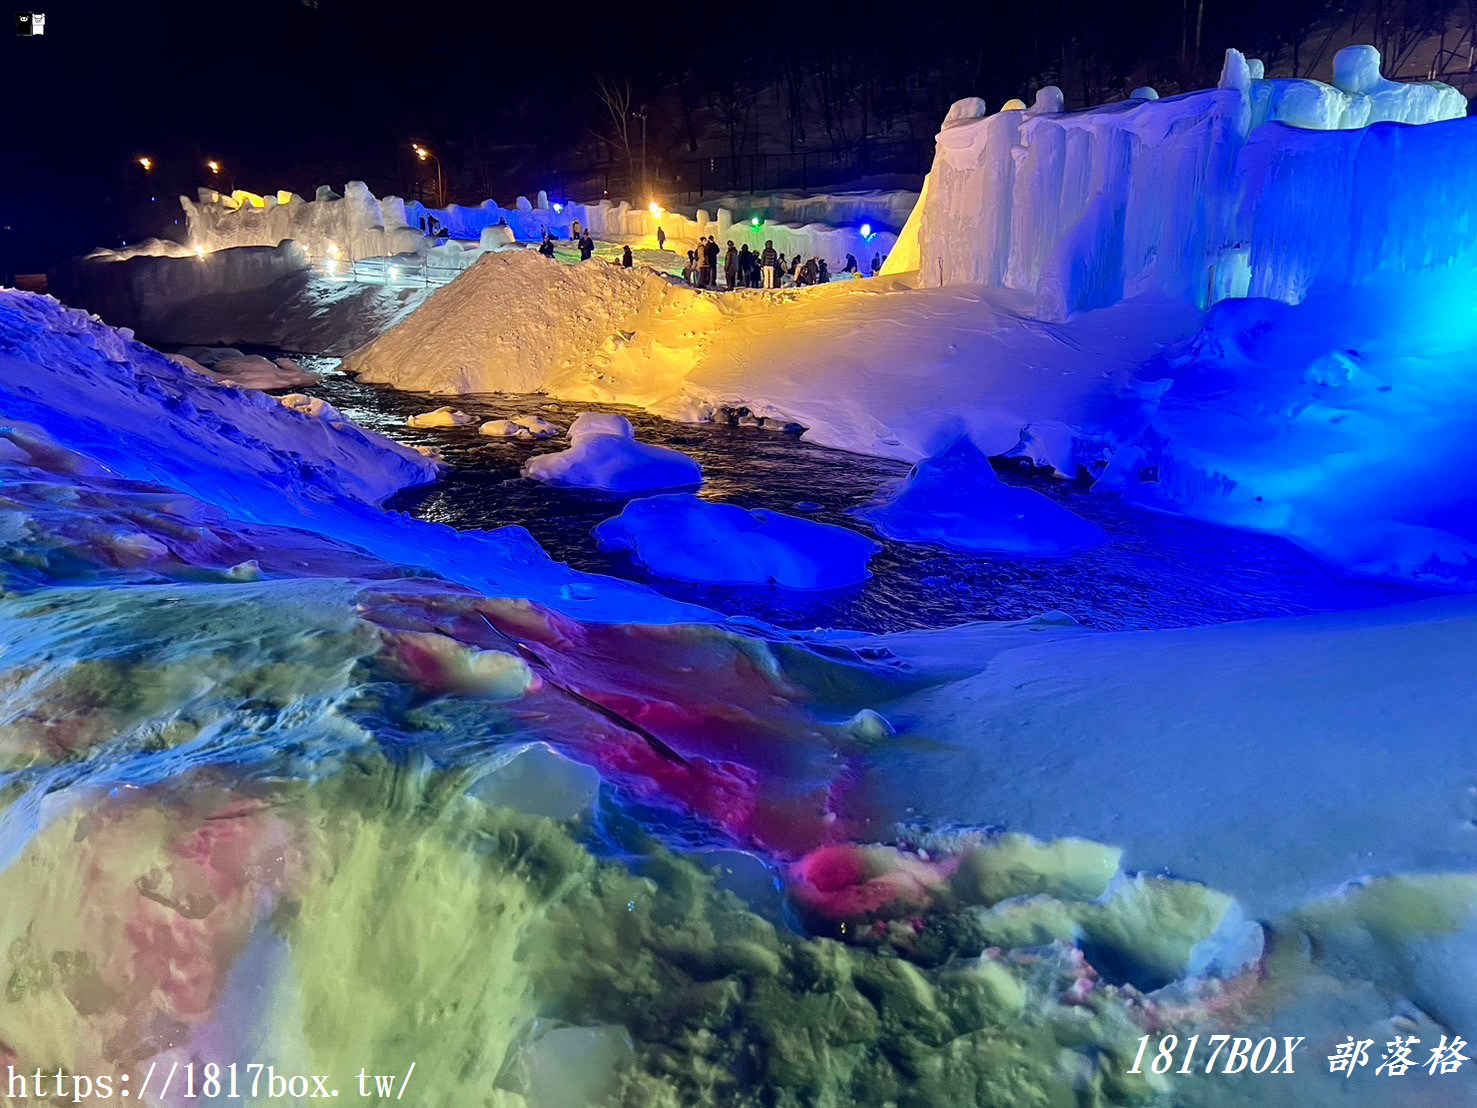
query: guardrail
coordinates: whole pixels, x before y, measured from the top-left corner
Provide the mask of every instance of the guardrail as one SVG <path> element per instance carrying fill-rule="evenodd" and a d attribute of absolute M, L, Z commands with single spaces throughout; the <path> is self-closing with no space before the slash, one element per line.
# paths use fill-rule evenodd
<path fill-rule="evenodd" d="M 310 254 L 309 259 L 315 271 L 323 276 L 363 284 L 378 284 L 390 287 L 442 287 L 465 271 L 462 267 L 434 266 L 423 260 L 417 263 L 402 259 L 380 258 L 355 259 L 341 255 L 321 254 Z"/>

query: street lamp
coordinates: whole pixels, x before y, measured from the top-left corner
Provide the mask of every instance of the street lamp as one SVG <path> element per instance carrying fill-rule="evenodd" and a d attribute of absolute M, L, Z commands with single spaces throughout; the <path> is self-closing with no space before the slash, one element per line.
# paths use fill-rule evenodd
<path fill-rule="evenodd" d="M 641 121 L 642 151 L 642 192 L 649 195 L 650 191 L 647 167 L 647 128 L 648 112 L 644 106 L 640 111 L 632 114 Z"/>
<path fill-rule="evenodd" d="M 437 172 L 438 192 L 438 207 L 445 207 L 444 188 L 444 181 L 441 164 L 438 158 L 424 146 L 418 143 L 412 143 L 412 149 L 418 158 L 423 162 L 429 159 L 435 162 Z"/>
<path fill-rule="evenodd" d="M 146 156 L 142 156 L 137 159 L 137 164 L 141 166 L 144 171 L 148 172 L 152 170 L 154 164 L 152 158 Z"/>

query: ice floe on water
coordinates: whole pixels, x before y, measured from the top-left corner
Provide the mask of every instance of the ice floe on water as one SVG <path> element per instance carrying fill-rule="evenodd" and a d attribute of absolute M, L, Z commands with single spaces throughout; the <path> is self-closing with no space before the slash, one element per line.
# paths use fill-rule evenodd
<path fill-rule="evenodd" d="M 585 413 L 577 417 L 568 430 L 569 447 L 556 453 L 537 455 L 524 466 L 524 474 L 530 478 L 549 483 L 623 493 L 639 493 L 696 486 L 702 482 L 701 466 L 679 451 L 636 441 L 629 419 L 614 413 Z"/>
<path fill-rule="evenodd" d="M 737 584 L 771 584 L 794 589 L 825 589 L 857 583 L 868 577 L 867 561 L 882 547 L 863 534 L 778 512 L 705 501 L 692 494 L 669 494 L 630 501 L 619 515 L 596 526 L 594 534 L 603 549 L 629 550 L 633 558 L 655 574 L 688 581 Z"/>

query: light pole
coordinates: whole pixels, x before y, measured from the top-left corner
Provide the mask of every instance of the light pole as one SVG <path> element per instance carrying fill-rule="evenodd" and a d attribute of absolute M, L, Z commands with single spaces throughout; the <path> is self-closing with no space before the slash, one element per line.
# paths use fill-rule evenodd
<path fill-rule="evenodd" d="M 223 165 L 214 159 L 206 161 L 206 165 L 209 170 L 218 183 L 221 177 L 223 170 Z M 234 194 L 234 182 L 228 178 L 228 182 L 230 186 L 229 191 Z"/>
<path fill-rule="evenodd" d="M 648 112 L 644 106 L 640 111 L 633 113 L 641 121 L 642 161 L 642 187 L 643 195 L 650 196 L 649 180 L 647 166 L 647 126 Z"/>
<path fill-rule="evenodd" d="M 419 160 L 423 162 L 429 159 L 435 162 L 437 172 L 438 194 L 438 207 L 445 208 L 444 181 L 441 164 L 438 157 L 433 154 L 424 146 L 418 143 L 413 143 L 412 148 Z"/>

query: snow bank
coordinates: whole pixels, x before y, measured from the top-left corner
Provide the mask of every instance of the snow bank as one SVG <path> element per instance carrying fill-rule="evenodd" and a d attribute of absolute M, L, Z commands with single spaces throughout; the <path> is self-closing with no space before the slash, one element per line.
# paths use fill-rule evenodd
<path fill-rule="evenodd" d="M 594 533 L 602 549 L 629 550 L 640 564 L 663 577 L 717 584 L 772 584 L 795 589 L 825 589 L 858 583 L 868 578 L 867 560 L 882 547 L 859 533 L 781 513 L 705 501 L 689 493 L 645 498 L 627 503 L 621 514 L 596 526 Z"/>
<path fill-rule="evenodd" d="M 1224 295 L 1245 295 L 1247 279 L 1257 288 L 1287 283 L 1289 264 L 1280 254 L 1318 255 L 1327 241 L 1359 243 L 1358 226 L 1348 224 L 1349 181 L 1360 182 L 1355 219 L 1377 227 L 1413 221 L 1407 177 L 1440 178 L 1431 146 L 1471 146 L 1461 94 L 1443 85 L 1396 85 L 1378 78 L 1378 56 L 1368 47 L 1341 51 L 1335 64 L 1342 87 L 1252 79 L 1250 66 L 1231 50 L 1220 88 L 1162 99 L 1133 99 L 1069 114 L 1044 90 L 1034 108 L 987 115 L 975 101 L 945 120 L 917 226 L 919 280 L 925 285 L 977 283 L 1020 290 L 1034 296 L 1038 318 L 1057 320 L 1153 289 L 1205 306 Z M 1434 123 L 1450 138 L 1416 138 L 1398 168 L 1386 164 L 1389 129 L 1376 128 L 1366 170 L 1347 155 L 1361 140 L 1331 129 L 1381 122 Z M 1415 243 L 1377 239 L 1360 247 L 1398 266 L 1442 264 Z M 1431 218 L 1435 236 L 1451 239 L 1447 227 L 1461 224 L 1465 177 L 1458 177 Z M 1284 176 L 1264 171 L 1273 146 L 1290 167 Z M 1259 235 L 1279 241 L 1280 251 L 1245 249 Z M 1440 186 L 1427 185 L 1425 199 L 1440 193 Z M 1296 207 L 1299 222 L 1281 215 Z M 913 254 L 909 230 L 903 253 Z"/>
<path fill-rule="evenodd" d="M 1390 275 L 1352 290 L 1315 293 L 1296 307 L 1258 299 L 1225 301 L 1210 313 L 1198 335 L 1144 372 L 1162 378 L 1165 390 L 1143 433 L 1115 456 L 1102 480 L 1131 500 L 1236 526 L 1283 534 L 1341 567 L 1363 574 L 1467 588 L 1477 586 L 1477 499 L 1469 476 L 1477 470 L 1477 386 L 1470 371 L 1477 353 L 1477 334 L 1470 307 L 1477 289 L 1474 276 L 1436 272 L 1422 276 Z"/>
<path fill-rule="evenodd" d="M 1032 489 L 1007 486 L 995 473 L 985 455 L 967 438 L 962 438 L 936 457 L 918 463 L 910 474 L 876 504 L 857 513 L 884 535 L 899 541 L 932 543 L 964 551 L 989 551 L 1038 555 L 1066 555 L 1104 543 L 1108 537 L 1102 529 Z"/>
<path fill-rule="evenodd" d="M 704 609 L 669 601 L 639 586 L 588 577 L 550 560 L 523 528 L 462 532 L 383 511 L 378 505 L 396 492 L 434 480 L 438 466 L 420 453 L 341 419 L 309 419 L 257 391 L 216 387 L 192 370 L 47 297 L 0 290 L 0 406 L 14 427 L 45 428 L 50 442 L 121 479 L 155 484 L 204 504 L 241 526 L 290 529 L 329 541 L 341 559 L 372 557 L 390 565 L 415 567 L 481 590 L 533 596 L 596 620 L 640 612 L 646 620 L 715 618 Z"/>
<path fill-rule="evenodd" d="M 569 429 L 570 446 L 565 450 L 533 457 L 524 466 L 524 476 L 549 483 L 631 493 L 696 486 L 703 480 L 699 463 L 676 450 L 636 442 L 630 422 L 618 414 L 584 413 L 577 417 Z"/>
<path fill-rule="evenodd" d="M 1472 869 L 1465 782 L 1475 764 L 1469 740 L 1469 653 L 1477 639 L 1477 600 L 1462 598 L 1326 616 L 1245 622 L 1149 633 L 1107 633 L 1036 623 L 889 636 L 888 649 L 905 665 L 946 657 L 969 664 L 973 676 L 890 703 L 885 709 L 899 736 L 876 749 L 875 778 L 887 812 L 906 822 L 914 806 L 943 820 L 994 821 L 1020 831 L 1070 835 L 1123 846 L 1125 865 L 1148 872 L 1192 874 L 1236 898 L 1253 917 L 1273 918 L 1318 890 L 1332 891 L 1361 875 Z"/>

